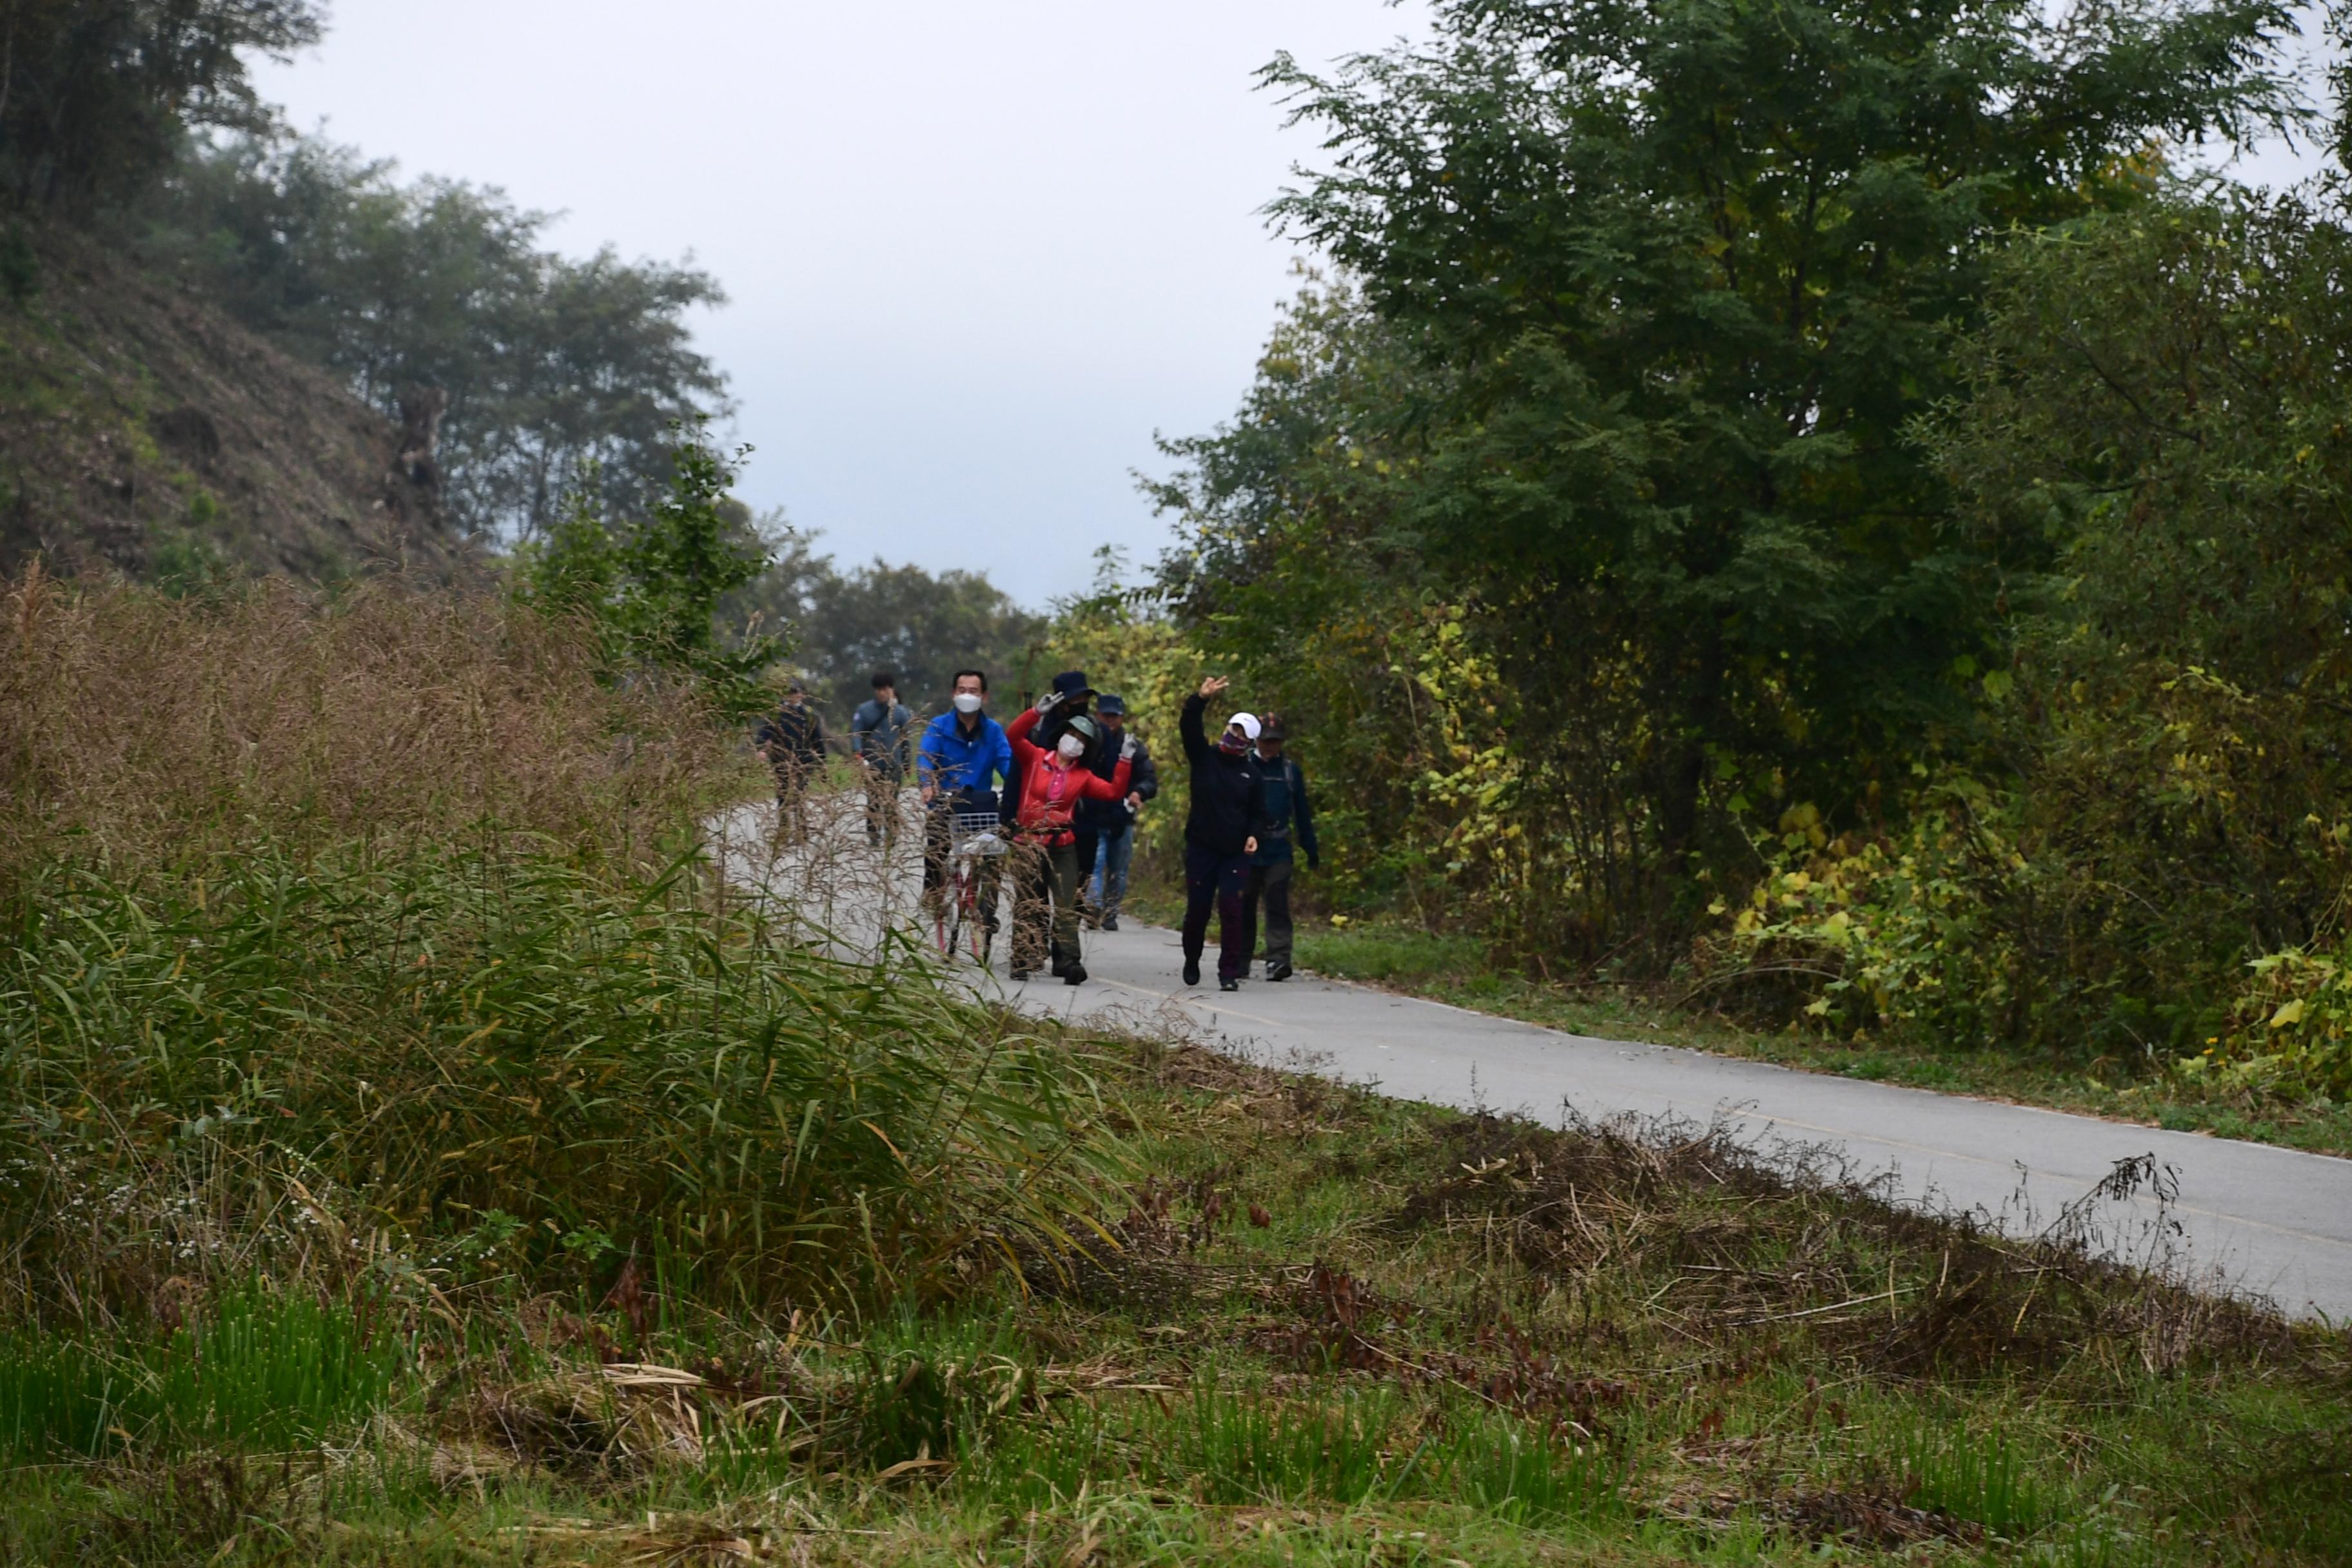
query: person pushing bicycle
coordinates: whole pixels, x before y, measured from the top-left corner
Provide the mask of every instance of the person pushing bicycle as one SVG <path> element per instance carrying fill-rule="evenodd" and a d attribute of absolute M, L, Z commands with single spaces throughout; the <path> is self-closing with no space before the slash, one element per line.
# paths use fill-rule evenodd
<path fill-rule="evenodd" d="M 1013 752 L 1003 727 L 985 713 L 989 684 L 984 671 L 968 668 L 953 676 L 950 710 L 932 720 L 921 737 L 916 760 L 926 825 L 923 885 L 924 904 L 936 917 L 941 913 L 942 890 L 947 883 L 955 815 L 997 811 L 999 781 L 1009 789 L 1013 780 Z M 999 868 L 994 859 L 985 859 L 976 873 L 981 879 L 978 901 L 984 932 L 992 939 L 998 926 L 996 915 Z"/>

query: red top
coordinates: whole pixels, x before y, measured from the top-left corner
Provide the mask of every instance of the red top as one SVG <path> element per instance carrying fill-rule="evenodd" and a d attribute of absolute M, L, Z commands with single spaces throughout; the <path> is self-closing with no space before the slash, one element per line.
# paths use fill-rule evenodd
<path fill-rule="evenodd" d="M 1073 840 L 1072 815 L 1079 799 L 1119 800 L 1128 793 L 1132 762 L 1121 755 L 1111 777 L 1106 780 L 1087 768 L 1067 766 L 1055 749 L 1041 748 L 1027 738 L 1041 715 L 1034 708 L 1020 714 L 1004 728 L 1021 771 L 1021 788 L 1016 818 L 1023 837 L 1055 847 Z"/>

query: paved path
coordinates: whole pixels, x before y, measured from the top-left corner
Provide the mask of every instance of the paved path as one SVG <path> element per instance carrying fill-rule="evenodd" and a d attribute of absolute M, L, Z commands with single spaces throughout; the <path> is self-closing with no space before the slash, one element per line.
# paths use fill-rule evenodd
<path fill-rule="evenodd" d="M 2177 1173 L 2182 1265 L 2235 1289 L 2267 1295 L 2295 1314 L 2352 1320 L 2352 1161 L 1791 1069 L 1675 1048 L 1586 1037 L 1307 975 L 1278 984 L 1248 982 L 1236 995 L 1181 986 L 1176 933 L 1132 925 L 1124 931 L 1087 936 L 1087 985 L 1007 982 L 1000 941 L 995 973 L 981 983 L 1024 1006 L 1073 1017 L 1177 1011 L 1195 1028 L 1232 1047 L 1426 1102 L 1523 1111 L 1552 1121 L 1566 1106 L 1596 1119 L 1622 1112 L 1706 1119 L 1728 1114 L 1754 1134 L 1832 1147 L 1865 1173 L 1889 1173 L 1905 1200 L 1983 1209 L 2013 1231 L 2046 1224 L 2126 1159 L 2151 1153 Z M 2150 1257 L 2156 1208 L 2146 1196 L 2105 1208 L 2107 1246 Z M 842 904 L 902 910 L 911 891 L 910 856 L 885 868 L 876 861 L 866 885 L 885 889 Z M 793 877 L 752 873 L 730 854 L 730 875 L 783 888 Z M 730 824 L 740 843 L 752 823 Z"/>

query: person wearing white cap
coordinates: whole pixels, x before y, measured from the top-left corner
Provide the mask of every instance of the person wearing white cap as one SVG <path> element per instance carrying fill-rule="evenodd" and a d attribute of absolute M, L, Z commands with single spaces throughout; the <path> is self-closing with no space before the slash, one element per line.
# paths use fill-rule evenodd
<path fill-rule="evenodd" d="M 1199 984 L 1210 910 L 1214 907 L 1220 925 L 1219 986 L 1225 992 L 1237 991 L 1251 957 L 1242 905 L 1264 809 L 1261 773 L 1251 749 L 1262 728 L 1256 717 L 1245 711 L 1233 713 L 1217 742 L 1208 741 L 1204 720 L 1207 703 L 1230 685 L 1225 678 L 1211 677 L 1183 702 L 1179 729 L 1191 773 L 1191 798 L 1185 831 L 1186 910 L 1181 933 L 1185 984 Z"/>

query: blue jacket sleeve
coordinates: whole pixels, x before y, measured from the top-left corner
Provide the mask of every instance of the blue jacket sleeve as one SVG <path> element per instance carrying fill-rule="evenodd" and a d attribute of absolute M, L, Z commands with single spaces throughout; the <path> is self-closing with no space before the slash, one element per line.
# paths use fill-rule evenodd
<path fill-rule="evenodd" d="M 1012 747 L 1001 725 L 992 723 L 991 737 L 992 742 L 988 765 L 1003 782 L 1003 787 L 1009 791 L 1013 781 Z M 988 774 L 984 773 L 976 783 L 977 787 L 988 787 Z"/>

